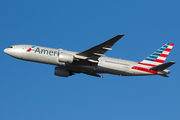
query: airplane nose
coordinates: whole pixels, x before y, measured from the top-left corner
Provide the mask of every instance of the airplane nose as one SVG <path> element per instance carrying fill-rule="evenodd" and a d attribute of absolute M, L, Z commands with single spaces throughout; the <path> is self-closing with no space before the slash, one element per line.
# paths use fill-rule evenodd
<path fill-rule="evenodd" d="M 5 50 L 4 48 L 4 52 L 7 54 L 10 54 L 10 50 L 11 49 L 7 48 Z"/>
<path fill-rule="evenodd" d="M 3 50 L 5 51 L 4 52 L 6 53 L 7 52 L 7 48 Z"/>

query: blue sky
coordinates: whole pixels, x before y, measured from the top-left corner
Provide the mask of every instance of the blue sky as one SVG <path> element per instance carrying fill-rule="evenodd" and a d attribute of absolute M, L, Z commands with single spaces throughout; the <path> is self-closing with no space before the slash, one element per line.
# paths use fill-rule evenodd
<path fill-rule="evenodd" d="M 29 0 L 19 1 L 8 0 L 10 1 L 0 1 L 0 38 L 1 42 L 0 46 L 1 50 L 0 89 L 0 120 L 47 120 L 51 119 L 56 120 L 62 119 L 63 120 L 97 120 L 101 119 L 106 120 L 179 120 L 180 118 L 180 92 L 179 67 L 180 22 L 180 10 L 179 6 L 180 2 L 177 0 L 170 1 L 166 0 L 150 0 L 146 1 L 142 0 L 137 1 L 131 0 L 113 0 L 85 1 L 79 0 L 75 1 L 69 0 L 54 1 L 40 0 Z M 54 76 L 54 66 L 18 60 L 7 55 L 2 51 L 7 47 L 18 44 L 30 44 L 43 46 L 47 47 L 58 48 L 80 52 L 96 45 L 115 36 L 120 33 L 124 33 L 126 35 L 114 45 L 111 52 L 110 50 L 104 55 L 112 57 L 126 59 L 136 61 L 140 61 L 168 42 L 174 43 L 175 45 L 166 61 L 176 61 L 176 64 L 169 68 L 171 71 L 170 78 L 165 78 L 160 76 L 132 77 L 126 77 L 110 75 L 106 74 L 104 79 L 94 77 L 82 74 L 79 74 L 66 78 Z"/>

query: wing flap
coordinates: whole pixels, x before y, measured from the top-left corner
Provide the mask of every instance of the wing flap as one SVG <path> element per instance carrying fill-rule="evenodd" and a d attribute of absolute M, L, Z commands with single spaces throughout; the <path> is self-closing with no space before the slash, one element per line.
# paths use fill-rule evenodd
<path fill-rule="evenodd" d="M 96 73 L 92 73 L 82 72 L 82 73 L 93 76 L 97 77 L 104 78 L 104 77 Z"/>

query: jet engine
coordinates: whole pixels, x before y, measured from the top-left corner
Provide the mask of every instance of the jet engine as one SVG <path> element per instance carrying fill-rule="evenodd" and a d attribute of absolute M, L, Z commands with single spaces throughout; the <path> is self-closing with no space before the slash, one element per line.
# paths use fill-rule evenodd
<path fill-rule="evenodd" d="M 57 76 L 63 77 L 67 77 L 73 75 L 74 75 L 74 73 L 66 69 L 58 67 L 55 67 L 55 72 L 53 73 Z"/>
<path fill-rule="evenodd" d="M 58 59 L 59 63 L 60 62 L 72 63 L 74 59 L 74 56 L 69 54 L 64 53 L 60 53 Z"/>

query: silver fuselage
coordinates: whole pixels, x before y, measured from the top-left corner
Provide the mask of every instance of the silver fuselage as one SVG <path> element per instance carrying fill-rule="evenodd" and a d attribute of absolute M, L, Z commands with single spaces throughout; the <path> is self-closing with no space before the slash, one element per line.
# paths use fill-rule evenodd
<path fill-rule="evenodd" d="M 119 59 L 103 56 L 98 59 L 98 61 L 99 61 L 97 65 L 82 65 L 70 63 L 60 62 L 59 63 L 58 58 L 59 54 L 64 53 L 70 54 L 73 55 L 77 54 L 77 52 L 68 51 L 61 49 L 55 49 L 46 47 L 36 46 L 27 52 L 27 50 L 31 48 L 34 45 L 14 45 L 13 48 L 7 48 L 3 51 L 7 54 L 13 57 L 23 60 L 41 63 L 47 64 L 54 65 L 67 69 L 77 72 L 82 73 L 80 72 L 89 73 L 107 73 L 116 75 L 129 76 L 148 75 L 153 75 L 153 73 L 146 72 L 142 71 L 139 71 L 135 69 L 130 69 L 134 66 L 138 66 L 138 62 L 131 61 L 127 60 Z"/>

